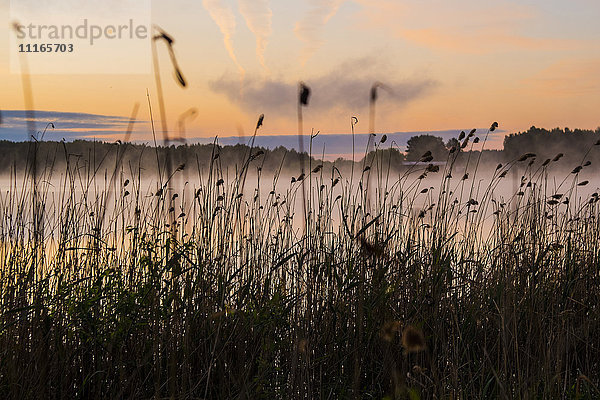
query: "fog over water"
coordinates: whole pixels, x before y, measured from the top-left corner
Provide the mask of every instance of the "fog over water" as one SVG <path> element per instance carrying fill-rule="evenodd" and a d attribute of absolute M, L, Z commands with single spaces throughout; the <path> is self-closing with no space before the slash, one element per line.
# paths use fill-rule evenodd
<path fill-rule="evenodd" d="M 304 217 L 303 198 L 306 202 L 307 214 L 317 213 L 320 205 L 331 208 L 325 217 L 329 219 L 328 229 L 341 230 L 343 206 L 367 210 L 365 222 L 395 205 L 396 212 L 414 216 L 426 211 L 422 223 L 427 226 L 440 202 L 452 203 L 458 218 L 473 219 L 476 212 L 482 229 L 488 230 L 500 206 L 515 210 L 527 203 L 534 192 L 546 215 L 574 214 L 599 190 L 600 182 L 592 165 L 574 174 L 571 168 L 557 163 L 544 166 L 539 162 L 528 165 L 527 161 L 492 169 L 488 162 L 476 170 L 474 166 L 454 165 L 449 179 L 449 166 L 441 162 L 434 168 L 428 163 L 399 166 L 380 166 L 376 162 L 366 172 L 362 162 L 337 168 L 335 164 L 321 168 L 317 160 L 305 166 L 305 180 L 300 180 L 300 173 L 284 168 L 279 171 L 262 171 L 259 164 L 250 167 L 243 185 L 239 167 L 224 165 L 210 174 L 210 168 L 187 167 L 171 169 L 172 177 L 167 181 L 166 172 L 160 177 L 155 173 L 133 168 L 128 171 L 122 168 L 116 173 L 108 168 L 99 168 L 93 174 L 88 170 L 59 168 L 38 173 L 36 194 L 43 207 L 44 236 L 49 240 L 58 236 L 67 210 L 71 210 L 86 227 L 101 224 L 106 230 L 116 232 L 133 224 L 137 209 L 151 226 L 157 215 L 168 225 L 176 219 L 182 230 L 190 231 L 195 227 L 193 217 L 204 209 L 227 209 L 238 200 L 244 203 L 243 209 L 250 213 L 259 208 L 263 217 L 280 221 L 289 216 L 296 230 L 302 230 Z M 32 225 L 33 179 L 20 174 L 4 174 L 0 180 L 0 208 L 3 235 L 10 235 L 17 222 L 12 217 L 19 214 Z M 159 198 L 163 200 L 160 213 L 156 208 Z M 366 198 L 362 189 L 370 189 Z"/>

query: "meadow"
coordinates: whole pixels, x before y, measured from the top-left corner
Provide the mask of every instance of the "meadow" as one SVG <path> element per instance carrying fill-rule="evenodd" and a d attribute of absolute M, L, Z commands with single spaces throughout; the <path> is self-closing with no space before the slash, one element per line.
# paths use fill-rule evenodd
<path fill-rule="evenodd" d="M 449 149 L 446 164 L 433 164 L 427 151 L 419 162 L 396 172 L 385 152 L 386 137 L 374 136 L 372 152 L 343 170 L 307 157 L 301 171 L 291 178 L 280 170 L 264 171 L 265 151 L 250 147 L 237 166 L 223 165 L 219 147 L 214 145 L 207 167 L 171 164 L 167 153 L 156 152 L 160 173 L 151 175 L 132 163 L 122 163 L 127 144 L 115 145 L 112 165 L 84 162 L 70 154 L 68 142 L 51 158 L 38 159 L 36 142 L 31 141 L 28 168 L 6 176 L 0 200 L 0 398 L 167 398 L 210 399 L 241 398 L 365 399 L 472 398 L 599 398 L 600 369 L 600 245 L 599 196 L 583 176 L 593 171 L 585 158 L 600 149 L 592 142 L 579 165 L 561 165 L 561 154 L 545 161 L 528 152 L 484 172 L 480 154 L 467 152 L 478 134 L 461 134 L 460 146 Z M 516 192 L 497 189 L 519 171 Z M 456 163 L 460 153 L 468 163 Z M 61 158 L 61 168 L 52 167 Z"/>

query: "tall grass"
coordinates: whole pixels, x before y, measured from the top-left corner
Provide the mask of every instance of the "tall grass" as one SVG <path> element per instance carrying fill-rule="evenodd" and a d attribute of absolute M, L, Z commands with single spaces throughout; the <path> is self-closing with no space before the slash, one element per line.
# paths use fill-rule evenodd
<path fill-rule="evenodd" d="M 146 183 L 140 166 L 116 164 L 111 173 L 102 174 L 101 162 L 85 163 L 70 153 L 66 143 L 49 159 L 40 161 L 37 178 L 12 171 L 9 188 L 0 197 L 0 398 L 424 398 L 597 398 L 600 373 L 600 300 L 600 225 L 597 193 L 586 199 L 579 195 L 581 170 L 568 175 L 555 192 L 548 171 L 558 161 L 541 164 L 530 153 L 498 167 L 484 184 L 467 177 L 474 167 L 460 171 L 456 162 L 460 149 L 451 150 L 445 167 L 430 165 L 430 155 L 396 176 L 380 139 L 366 165 L 357 164 L 358 183 L 338 170 L 308 166 L 302 179 L 285 180 L 279 171 L 268 177 L 261 167 L 265 156 L 250 150 L 233 176 L 215 148 L 208 170 L 197 169 L 197 177 L 184 185 L 167 185 L 190 166 L 179 166 L 157 190 Z M 525 176 L 518 192 L 504 198 L 494 190 L 512 169 Z M 64 157 L 66 166 L 59 178 L 51 164 Z M 374 189 L 370 207 L 366 208 L 368 175 Z M 248 188 L 246 173 L 256 174 L 257 186 Z M 425 185 L 433 176 L 439 180 L 434 188 Z M 33 219 L 40 207 L 45 211 L 41 220 Z"/>

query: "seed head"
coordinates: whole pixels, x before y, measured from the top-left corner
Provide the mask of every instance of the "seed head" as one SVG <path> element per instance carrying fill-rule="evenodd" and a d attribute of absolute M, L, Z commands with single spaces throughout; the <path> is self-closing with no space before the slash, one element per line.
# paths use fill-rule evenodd
<path fill-rule="evenodd" d="M 419 352 L 425 349 L 425 339 L 423 334 L 421 330 L 409 324 L 403 331 L 402 336 L 402 344 L 405 349 L 407 353 Z"/>
<path fill-rule="evenodd" d="M 300 94 L 299 95 L 299 100 L 301 105 L 306 106 L 308 105 L 311 91 L 309 87 L 307 86 L 302 82 L 300 82 L 299 87 Z"/>

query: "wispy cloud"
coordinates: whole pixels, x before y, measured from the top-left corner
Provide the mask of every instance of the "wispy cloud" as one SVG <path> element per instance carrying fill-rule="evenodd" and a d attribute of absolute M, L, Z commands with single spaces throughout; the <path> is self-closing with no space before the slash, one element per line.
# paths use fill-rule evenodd
<path fill-rule="evenodd" d="M 342 4 L 346 0 L 309 0 L 310 9 L 304 17 L 296 24 L 295 31 L 296 35 L 304 44 L 301 56 L 301 61 L 303 64 L 307 62 L 321 46 L 324 43 L 322 38 L 324 29 L 329 20 L 335 15 Z"/>
<path fill-rule="evenodd" d="M 54 129 L 50 129 L 46 134 L 45 140 L 60 140 L 64 138 L 68 140 L 100 138 L 110 140 L 126 131 L 129 121 L 127 117 L 80 113 L 48 111 L 35 110 L 35 122 L 38 130 L 41 131 L 50 123 L 54 124 Z M 0 139 L 18 141 L 29 140 L 27 126 L 28 118 L 25 110 L 2 110 L 2 123 L 0 127 Z M 137 124 L 145 124 L 145 121 L 136 121 Z"/>
<path fill-rule="evenodd" d="M 405 29 L 400 31 L 401 36 L 415 43 L 428 47 L 447 51 L 471 54 L 485 54 L 518 50 L 540 51 L 555 50 L 565 50 L 577 46 L 577 42 L 572 40 L 529 37 L 517 34 L 514 30 L 503 28 L 481 28 L 466 30 L 464 32 L 450 31 L 446 29 L 433 28 L 425 29 Z"/>
<path fill-rule="evenodd" d="M 572 49 L 580 45 L 579 41 L 549 36 L 545 37 L 533 33 L 541 18 L 540 11 L 532 5 L 507 2 L 484 2 L 469 0 L 457 0 L 456 2 L 434 1 L 435 13 L 431 12 L 432 3 L 413 0 L 398 2 L 391 0 L 355 0 L 364 6 L 358 17 L 366 23 L 359 25 L 367 29 L 385 30 L 389 34 L 430 49 L 467 54 L 486 54 L 511 51 L 551 51 Z"/>
<path fill-rule="evenodd" d="M 563 59 L 549 66 L 530 78 L 524 79 L 523 82 L 526 86 L 530 87 L 534 93 L 541 93 L 549 95 L 553 98 L 557 96 L 575 97 L 590 93 L 596 93 L 600 92 L 600 79 L 598 72 L 600 69 L 600 58 L 589 58 L 587 59 Z"/>
<path fill-rule="evenodd" d="M 236 28 L 236 19 L 232 9 L 222 0 L 203 0 L 203 5 L 219 28 L 223 36 L 224 43 L 226 50 L 242 76 L 245 74 L 245 71 L 239 62 L 235 53 L 233 45 L 233 38 Z"/>
<path fill-rule="evenodd" d="M 269 0 L 239 0 L 239 10 L 244 18 L 249 29 L 256 36 L 256 51 L 259 62 L 265 70 L 268 70 L 265 60 L 265 52 L 268 40 L 272 32 L 272 11 L 269 5 Z"/>
<path fill-rule="evenodd" d="M 326 112 L 336 109 L 352 112 L 362 111 L 368 105 L 370 88 L 376 82 L 383 82 L 390 89 L 386 96 L 386 103 L 398 106 L 408 103 L 425 95 L 439 85 L 434 79 L 417 78 L 400 81 L 396 80 L 386 81 L 387 74 L 374 71 L 378 68 L 367 58 L 344 63 L 327 74 L 307 80 L 307 84 L 312 87 L 311 110 L 318 112 Z M 254 113 L 261 112 L 280 115 L 289 114 L 290 110 L 294 110 L 297 99 L 297 83 L 279 79 L 260 79 L 249 76 L 244 83 L 243 94 L 239 90 L 239 81 L 231 76 L 224 76 L 219 79 L 208 83 L 212 91 L 225 95 L 231 102 L 236 104 L 246 111 Z"/>

